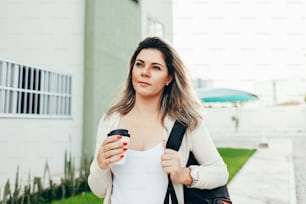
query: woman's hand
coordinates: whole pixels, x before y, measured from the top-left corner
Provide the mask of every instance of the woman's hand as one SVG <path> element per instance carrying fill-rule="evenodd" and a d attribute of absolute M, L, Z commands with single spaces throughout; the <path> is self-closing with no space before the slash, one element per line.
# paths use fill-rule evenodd
<path fill-rule="evenodd" d="M 192 179 L 190 175 L 190 169 L 185 167 L 183 167 L 182 168 L 179 154 L 177 151 L 170 149 L 166 149 L 165 148 L 164 153 L 161 158 L 161 163 L 165 173 L 170 174 L 171 181 L 174 183 L 178 184 L 182 184 L 189 185 L 192 183 Z"/>
<path fill-rule="evenodd" d="M 127 143 L 125 142 L 120 142 L 120 139 L 123 137 L 119 135 L 115 135 L 117 136 L 110 136 L 105 139 L 100 147 L 97 157 L 97 161 L 100 168 L 105 169 L 109 167 L 109 165 L 122 159 L 124 155 L 123 154 L 127 149 Z"/>

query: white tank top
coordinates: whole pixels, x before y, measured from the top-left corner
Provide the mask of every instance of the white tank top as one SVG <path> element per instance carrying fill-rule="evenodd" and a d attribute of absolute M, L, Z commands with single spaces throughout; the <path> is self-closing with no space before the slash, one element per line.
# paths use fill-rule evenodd
<path fill-rule="evenodd" d="M 154 147 L 148 150 L 143 151 L 127 150 L 126 155 L 126 163 L 122 165 L 112 165 L 111 169 L 113 173 L 113 189 L 111 197 L 111 203 L 114 204 L 162 204 L 166 193 L 168 182 L 167 176 L 163 170 L 161 164 L 161 156 L 163 152 L 162 142 Z"/>

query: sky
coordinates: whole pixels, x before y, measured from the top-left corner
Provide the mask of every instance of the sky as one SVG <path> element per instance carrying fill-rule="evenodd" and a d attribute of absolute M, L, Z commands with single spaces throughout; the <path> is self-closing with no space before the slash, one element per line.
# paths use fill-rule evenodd
<path fill-rule="evenodd" d="M 174 46 L 178 51 L 188 68 L 192 78 L 214 79 L 238 81 L 282 79 L 291 78 L 301 78 L 306 79 L 306 1 L 299 0 L 212 0 L 173 0 L 173 13 L 174 19 L 173 23 L 174 35 L 173 42 Z"/>

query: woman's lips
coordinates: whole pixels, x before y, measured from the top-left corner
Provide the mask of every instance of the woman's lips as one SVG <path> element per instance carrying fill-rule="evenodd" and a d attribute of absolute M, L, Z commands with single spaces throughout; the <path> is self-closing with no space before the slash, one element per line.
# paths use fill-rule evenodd
<path fill-rule="evenodd" d="M 139 81 L 138 83 L 142 86 L 151 86 L 151 84 L 147 82 L 143 81 Z"/>

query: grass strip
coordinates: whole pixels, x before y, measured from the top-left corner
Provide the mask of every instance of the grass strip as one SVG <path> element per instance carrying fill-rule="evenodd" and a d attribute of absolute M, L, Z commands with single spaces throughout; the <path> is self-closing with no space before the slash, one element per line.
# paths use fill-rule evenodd
<path fill-rule="evenodd" d="M 69 198 L 61 200 L 55 201 L 54 201 L 50 204 L 101 204 L 103 200 L 103 199 L 96 197 L 93 193 L 89 192 L 83 192 L 82 194 L 74 196 L 74 197 Z"/>
<path fill-rule="evenodd" d="M 256 149 L 250 149 L 230 148 L 218 148 L 218 150 L 223 159 L 226 164 L 228 168 L 229 174 L 229 178 L 228 182 L 230 182 L 232 179 L 239 171 L 247 161 L 256 151 Z"/>

